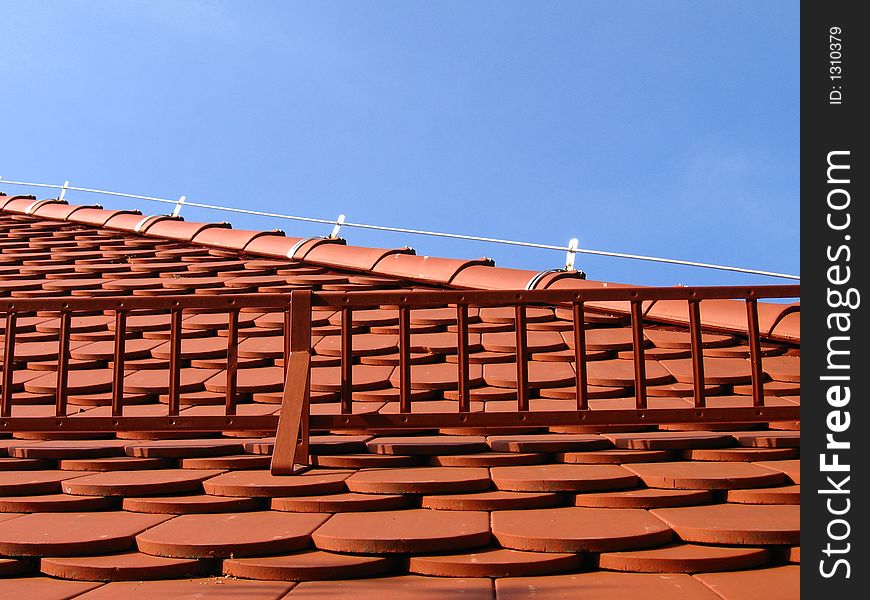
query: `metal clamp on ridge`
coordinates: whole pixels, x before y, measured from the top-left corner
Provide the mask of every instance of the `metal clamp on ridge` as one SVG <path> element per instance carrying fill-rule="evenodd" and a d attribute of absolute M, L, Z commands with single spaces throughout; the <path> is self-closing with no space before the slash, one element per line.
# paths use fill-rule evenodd
<path fill-rule="evenodd" d="M 574 270 L 575 261 L 576 255 L 579 245 L 579 238 L 572 238 L 569 242 L 566 258 L 565 270 L 568 271 Z"/>
<path fill-rule="evenodd" d="M 342 226 L 345 222 L 346 218 L 344 214 L 340 214 L 335 222 L 335 225 L 332 230 L 328 238 L 331 239 L 339 239 L 339 233 Z"/>
<path fill-rule="evenodd" d="M 177 201 L 175 206 L 170 216 L 174 218 L 180 218 L 180 212 L 183 204 L 185 203 L 186 197 L 185 195 L 181 195 Z"/>

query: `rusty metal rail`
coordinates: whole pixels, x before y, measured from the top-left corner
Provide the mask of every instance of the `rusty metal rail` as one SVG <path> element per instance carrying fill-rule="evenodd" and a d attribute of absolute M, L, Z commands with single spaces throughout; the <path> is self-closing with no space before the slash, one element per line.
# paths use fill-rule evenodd
<path fill-rule="evenodd" d="M 799 407 L 765 405 L 758 299 L 799 297 L 799 285 L 683 288 L 631 288 L 590 290 L 314 292 L 299 290 L 286 294 L 245 294 L 226 296 L 205 296 L 0 299 L 0 313 L 5 315 L 0 403 L 0 431 L 161 431 L 278 430 L 272 472 L 287 473 L 307 462 L 309 429 L 366 429 L 391 428 L 541 426 L 576 424 L 757 421 L 799 419 Z M 752 387 L 751 407 L 708 408 L 705 394 L 701 312 L 703 300 L 743 300 L 746 308 Z M 643 317 L 651 302 L 676 301 L 687 302 L 693 373 L 693 408 L 677 409 L 648 408 L 644 352 Z M 513 307 L 516 337 L 516 410 L 511 412 L 472 411 L 470 382 L 469 311 L 471 307 Z M 238 371 L 239 315 L 242 310 L 282 311 L 285 381 L 280 416 L 238 414 Z M 573 326 L 576 402 L 559 411 L 530 411 L 529 364 L 527 310 L 531 306 L 560 306 L 571 310 Z M 353 312 L 378 307 L 398 311 L 398 413 L 353 413 Z M 429 413 L 416 411 L 412 399 L 411 314 L 414 309 L 452 307 L 456 310 L 457 386 L 456 413 Z M 609 310 L 631 316 L 634 374 L 634 409 L 613 410 L 590 409 L 587 370 L 585 313 L 603 311 L 599 303 L 618 303 Z M 183 312 L 219 312 L 227 315 L 226 386 L 225 402 L 220 416 L 185 415 L 181 402 Z M 114 316 L 111 415 L 96 416 L 68 414 L 69 351 L 73 316 L 98 312 Z M 168 313 L 170 353 L 166 415 L 148 416 L 125 414 L 124 384 L 128 318 L 133 314 Z M 15 357 L 18 318 L 36 313 L 58 315 L 59 324 L 54 416 L 27 417 L 14 415 L 14 389 Z M 340 399 L 338 415 L 310 415 L 310 394 L 312 310 L 319 307 L 340 311 Z"/>

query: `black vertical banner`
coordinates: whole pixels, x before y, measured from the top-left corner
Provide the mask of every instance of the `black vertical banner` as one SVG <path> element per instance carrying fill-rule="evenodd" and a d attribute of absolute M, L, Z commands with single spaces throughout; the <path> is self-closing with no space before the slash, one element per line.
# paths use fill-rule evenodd
<path fill-rule="evenodd" d="M 821 1 L 801 2 L 801 298 L 802 494 L 801 561 L 802 597 L 835 599 L 866 598 L 870 587 L 868 552 L 870 533 L 865 526 L 870 485 L 870 352 L 870 335 L 867 314 L 870 309 L 868 234 L 870 236 L 868 134 L 870 99 L 866 93 L 870 64 L 867 53 L 870 24 L 866 18 L 866 2 Z"/>

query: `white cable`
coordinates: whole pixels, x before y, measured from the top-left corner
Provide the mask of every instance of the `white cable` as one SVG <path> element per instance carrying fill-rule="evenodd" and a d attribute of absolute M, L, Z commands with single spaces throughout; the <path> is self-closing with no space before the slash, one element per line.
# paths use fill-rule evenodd
<path fill-rule="evenodd" d="M 618 258 L 670 264 L 743 273 L 795 280 L 799 281 L 801 276 L 775 272 L 724 265 L 617 252 L 560 246 L 496 238 L 375 225 L 346 222 L 342 222 L 342 226 L 347 227 L 463 240 L 560 251 L 565 251 Z M 169 199 L 73 186 L 13 181 L 0 179 L 0 183 L 36 187 L 59 189 L 146 200 L 177 205 L 180 201 Z M 336 219 L 322 219 L 221 206 L 185 201 L 186 206 L 258 216 L 324 224 L 336 225 Z"/>

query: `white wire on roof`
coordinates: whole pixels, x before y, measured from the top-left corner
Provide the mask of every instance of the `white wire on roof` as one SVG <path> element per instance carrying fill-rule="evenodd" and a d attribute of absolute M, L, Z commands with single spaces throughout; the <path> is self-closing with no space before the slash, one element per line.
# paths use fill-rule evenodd
<path fill-rule="evenodd" d="M 0 182 L 13 185 L 58 189 L 113 196 L 145 200 L 176 205 L 173 215 L 177 216 L 181 205 L 220 211 L 305 222 L 335 225 L 333 232 L 337 235 L 337 228 L 346 227 L 464 240 L 550 250 L 572 253 L 577 253 L 711 269 L 772 277 L 799 281 L 801 276 L 762 270 L 701 262 L 617 252 L 581 248 L 572 243 L 567 246 L 545 244 L 479 236 L 349 222 L 344 220 L 344 214 L 337 219 L 323 219 L 200 203 L 188 201 L 184 196 L 176 200 L 90 188 L 71 186 L 66 182 L 62 185 L 5 180 L 0 177 Z"/>

